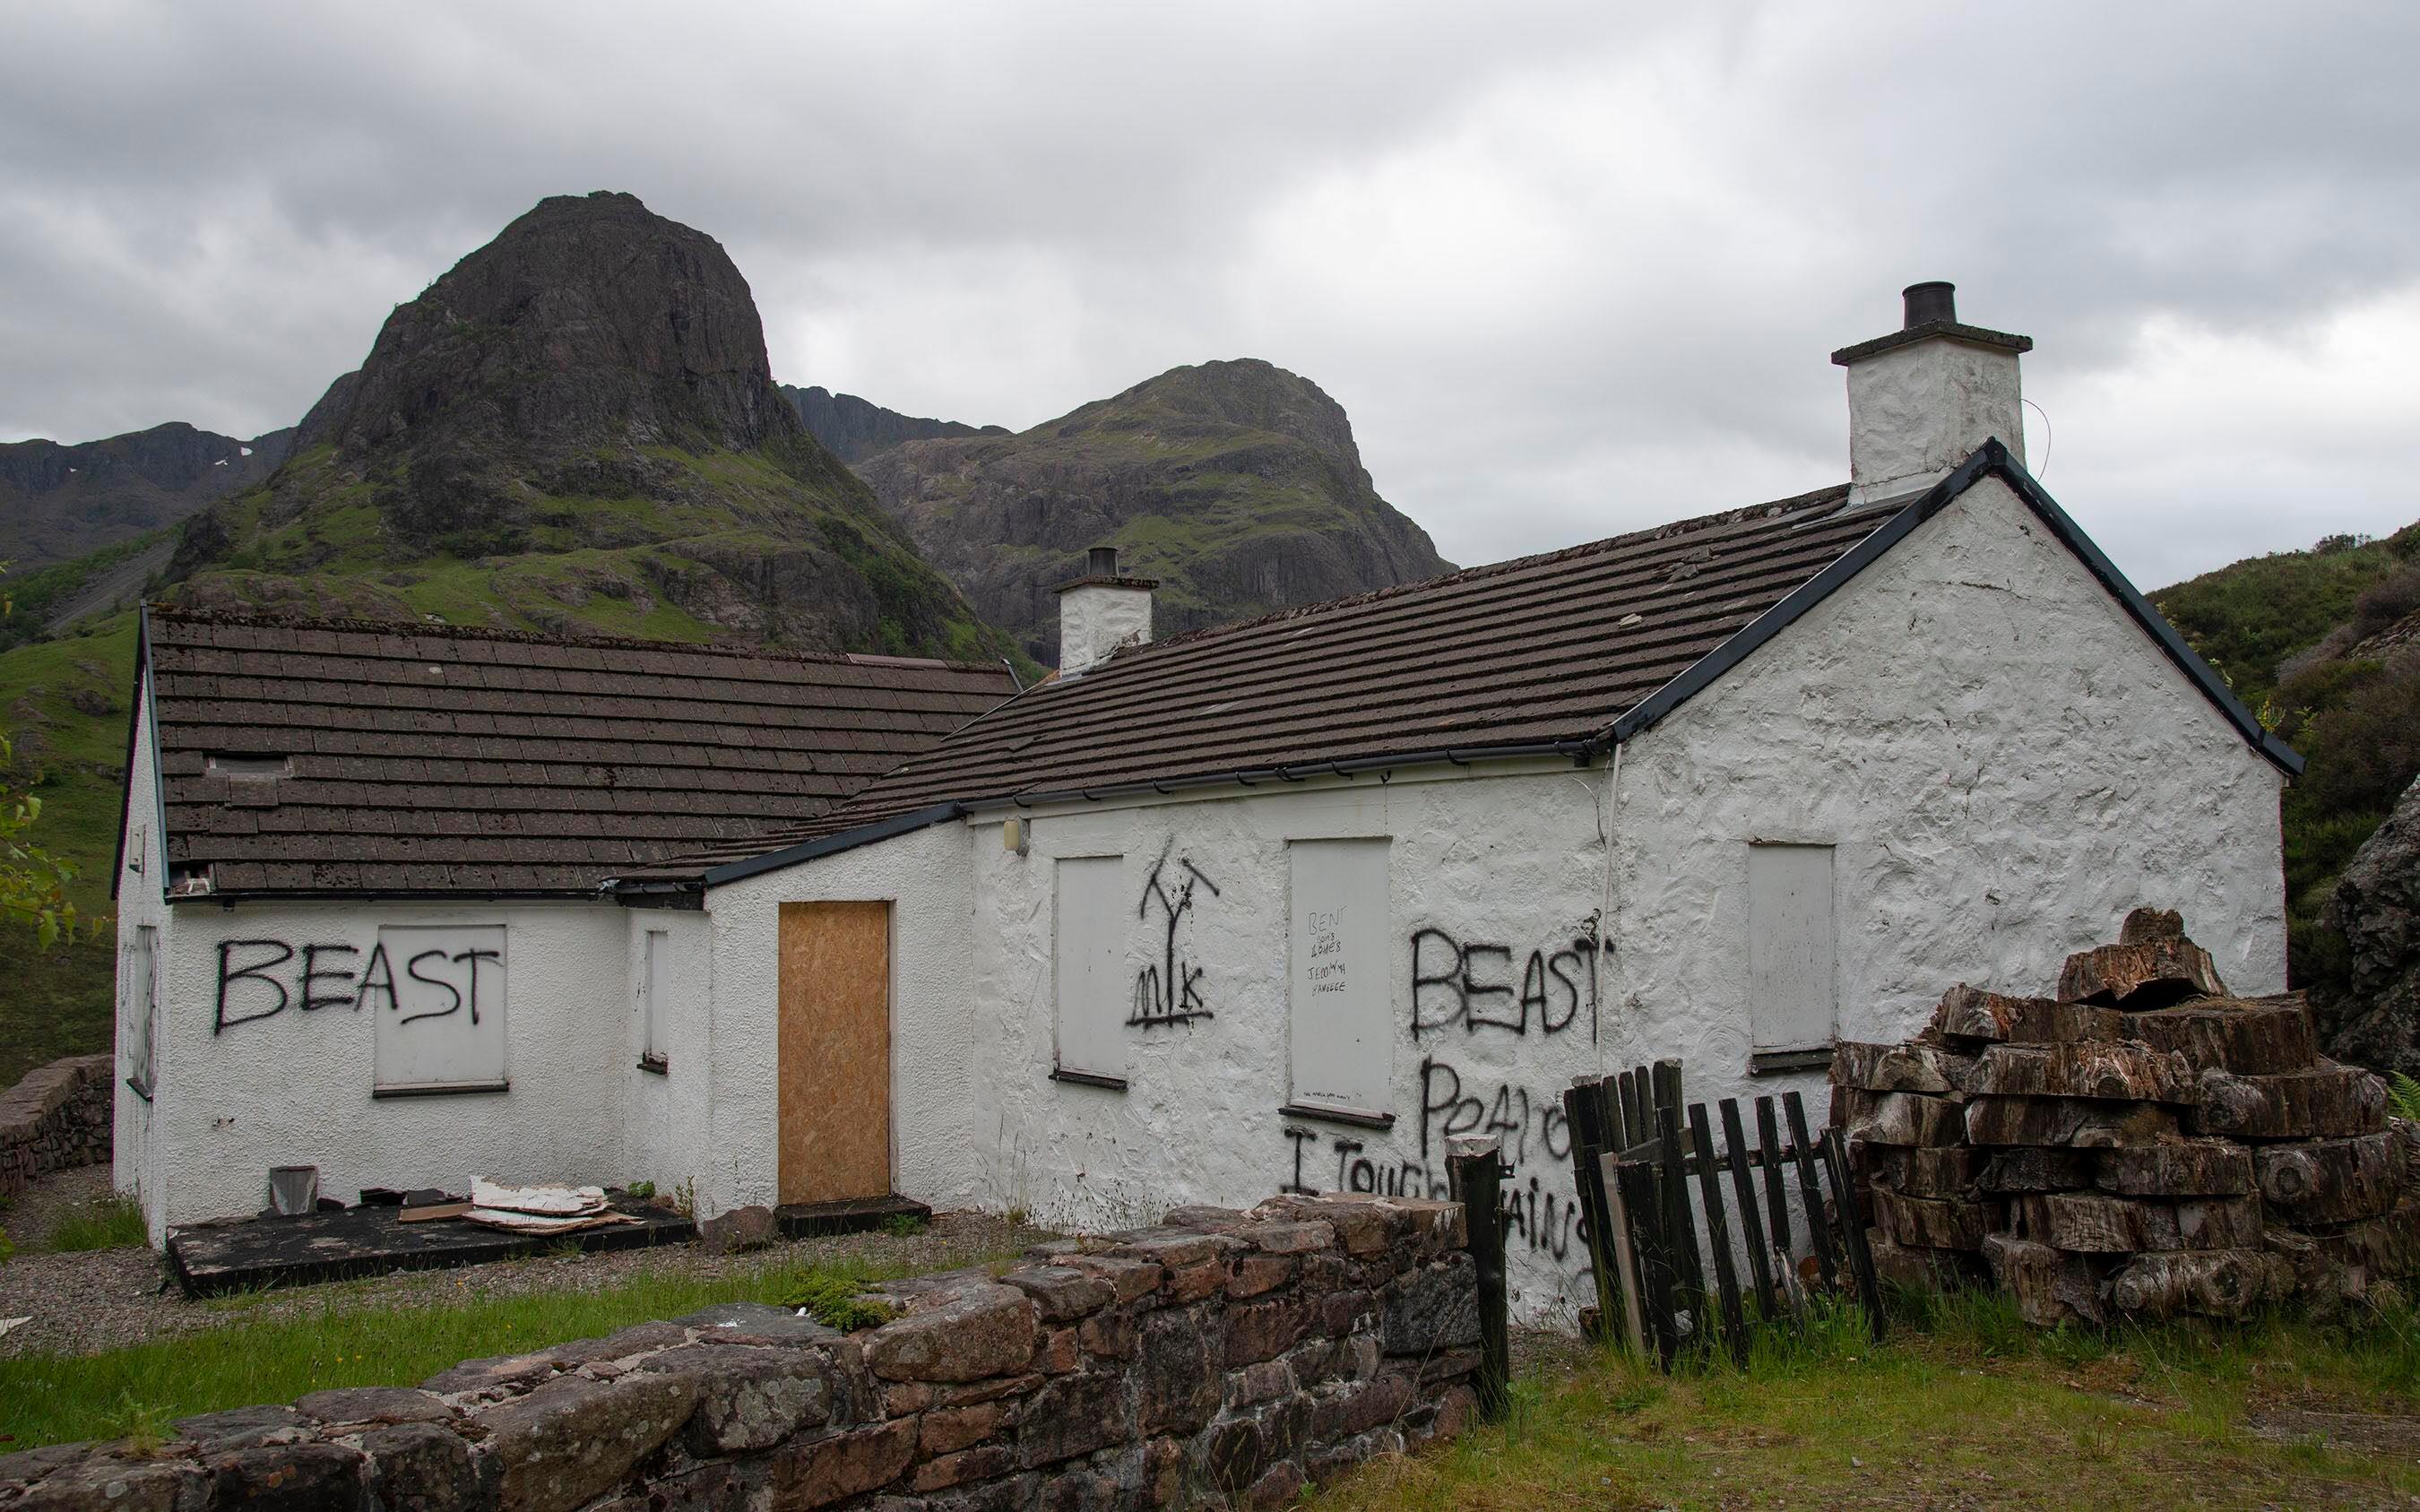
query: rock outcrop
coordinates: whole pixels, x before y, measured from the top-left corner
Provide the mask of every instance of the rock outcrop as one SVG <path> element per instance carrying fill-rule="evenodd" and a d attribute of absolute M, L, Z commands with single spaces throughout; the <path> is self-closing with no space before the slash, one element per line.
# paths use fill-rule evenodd
<path fill-rule="evenodd" d="M 1378 496 L 1361 461 L 1345 410 L 1313 383 L 1264 362 L 1249 359 L 1182 367 L 1020 433 L 907 441 L 864 458 L 858 469 L 931 561 L 958 583 L 987 620 L 1012 634 L 1036 659 L 1056 664 L 1057 584 L 1079 575 L 1087 547 L 1116 543 L 1128 571 L 1160 579 L 1154 633 L 1167 635 L 1452 571 L 1422 530 Z"/>
<path fill-rule="evenodd" d="M 2323 1046 L 2336 1057 L 2381 1070 L 2420 1075 L 2420 782 L 2415 782 L 2399 799 L 2390 816 L 2360 848 L 2339 880 L 2323 914 L 2325 927 L 2341 934 L 2348 954 L 2349 982 L 2342 990 L 2331 985 L 2314 995 L 2313 1010 Z"/>
<path fill-rule="evenodd" d="M 510 627 L 742 639 L 794 646 L 985 657 L 1002 647 L 842 463 L 812 437 L 771 378 L 760 320 L 745 279 L 712 238 L 656 215 L 628 193 L 546 199 L 390 316 L 361 369 L 335 381 L 296 431 L 293 456 L 263 486 L 217 504 L 189 524 L 169 572 L 195 605 L 473 620 Z"/>
<path fill-rule="evenodd" d="M 95 441 L 68 444 L 39 439 L 0 445 L 0 529 L 13 570 L 22 572 L 78 557 L 182 520 L 212 501 L 262 482 L 287 455 L 294 433 L 289 427 L 246 440 L 173 423 Z"/>
<path fill-rule="evenodd" d="M 1004 426 L 977 426 L 959 422 L 910 416 L 874 404 L 857 395 L 832 393 L 819 386 L 797 387 L 783 384 L 780 392 L 789 400 L 811 434 L 843 461 L 853 466 L 877 453 L 909 440 L 1010 434 Z"/>

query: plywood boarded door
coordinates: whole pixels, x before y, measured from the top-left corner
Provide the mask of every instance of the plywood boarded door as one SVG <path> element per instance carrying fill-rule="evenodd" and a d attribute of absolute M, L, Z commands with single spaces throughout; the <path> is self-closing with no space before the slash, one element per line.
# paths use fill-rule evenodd
<path fill-rule="evenodd" d="M 883 1196 L 891 1192 L 890 903 L 783 903 L 779 919 L 779 1200 L 786 1205 Z"/>

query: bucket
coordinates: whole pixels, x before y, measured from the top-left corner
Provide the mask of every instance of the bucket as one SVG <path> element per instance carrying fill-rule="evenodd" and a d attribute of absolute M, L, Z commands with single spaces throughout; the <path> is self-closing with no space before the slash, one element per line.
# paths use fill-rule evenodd
<path fill-rule="evenodd" d="M 295 1216 L 316 1211 L 318 1203 L 318 1171 L 315 1165 L 273 1166 L 270 1173 L 270 1188 L 272 1211 L 279 1216 Z"/>

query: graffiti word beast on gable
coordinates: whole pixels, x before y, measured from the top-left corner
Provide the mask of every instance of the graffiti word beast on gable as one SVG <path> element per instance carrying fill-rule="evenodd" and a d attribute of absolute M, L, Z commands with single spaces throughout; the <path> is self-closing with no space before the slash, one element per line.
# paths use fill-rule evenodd
<path fill-rule="evenodd" d="M 333 1008 L 382 1009 L 400 1014 L 400 1025 L 465 1014 L 471 1026 L 479 1024 L 484 1004 L 492 1001 L 499 987 L 502 951 L 485 949 L 423 949 L 403 959 L 400 977 L 383 941 L 374 945 L 356 974 L 350 961 L 363 955 L 356 946 L 314 941 L 298 946 L 279 939 L 225 940 L 219 943 L 214 1032 L 274 1017 L 291 1008 L 307 1013 Z"/>
<path fill-rule="evenodd" d="M 1413 1037 L 1460 1026 L 1473 1035 L 1482 1028 L 1556 1036 L 1574 1026 L 1585 1009 L 1590 1041 L 1597 1037 L 1599 943 L 1592 937 L 1575 938 L 1565 947 L 1531 949 L 1516 979 L 1512 946 L 1462 941 L 1443 929 L 1420 928 L 1410 936 L 1413 979 L 1411 1026 Z"/>

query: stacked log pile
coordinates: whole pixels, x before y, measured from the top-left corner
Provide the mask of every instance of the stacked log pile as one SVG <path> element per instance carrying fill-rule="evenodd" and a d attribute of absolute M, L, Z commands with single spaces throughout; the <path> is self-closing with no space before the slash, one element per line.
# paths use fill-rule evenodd
<path fill-rule="evenodd" d="M 2136 910 L 2117 942 L 2070 957 L 2052 997 L 2009 997 L 1962 984 L 1944 996 L 1930 1025 L 1909 1044 L 1840 1043 L 1833 1062 L 1833 1120 L 1845 1126 L 1877 1268 L 1900 1280 L 1936 1285 L 1989 1277 L 2015 1296 L 2022 1315 L 2035 1324 L 2193 1314 L 2230 1318 L 2291 1295 L 2324 1307 L 2420 1272 L 2420 1127 L 2389 1119 L 2385 1086 L 2373 1074 L 2321 1058 L 2302 997 L 2233 998 L 2176 914 Z"/>

